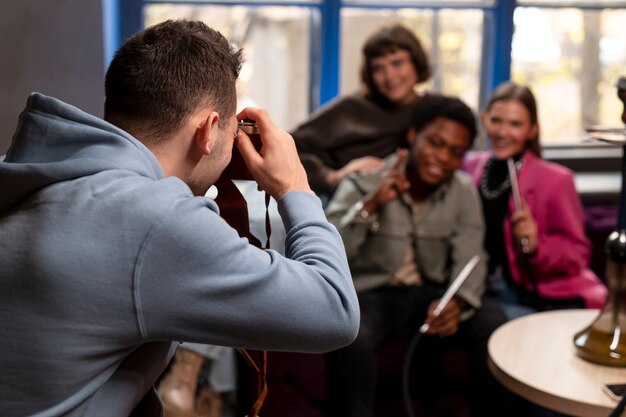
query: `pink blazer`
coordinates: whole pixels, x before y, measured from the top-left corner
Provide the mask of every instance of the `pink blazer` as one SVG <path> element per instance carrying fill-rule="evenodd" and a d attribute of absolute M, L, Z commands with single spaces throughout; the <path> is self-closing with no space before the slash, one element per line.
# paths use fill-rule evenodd
<path fill-rule="evenodd" d="M 544 297 L 557 298 L 581 297 L 588 308 L 601 308 L 606 298 L 607 288 L 588 267 L 591 247 L 584 230 L 584 219 L 582 206 L 575 188 L 572 172 L 563 166 L 543 160 L 528 150 L 524 156 L 523 166 L 518 175 L 520 194 L 529 206 L 538 228 L 538 245 L 536 253 L 531 259 L 531 269 L 536 281 L 539 294 Z M 523 263 L 524 257 L 514 244 L 510 215 L 515 209 L 512 195 L 509 200 L 509 215 L 506 216 L 503 230 L 507 256 L 512 277 L 517 282 L 530 289 L 531 283 Z M 468 156 L 464 164 L 466 171 L 471 174 L 477 187 L 486 163 L 491 155 L 489 152 L 478 152 Z"/>

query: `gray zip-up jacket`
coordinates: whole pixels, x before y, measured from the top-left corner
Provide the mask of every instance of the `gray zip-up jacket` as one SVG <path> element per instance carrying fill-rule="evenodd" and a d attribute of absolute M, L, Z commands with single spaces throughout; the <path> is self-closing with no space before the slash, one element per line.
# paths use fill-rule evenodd
<path fill-rule="evenodd" d="M 277 203 L 286 229 L 285 256 L 252 246 L 220 217 L 218 208 L 212 199 L 194 196 L 188 186 L 176 177 L 165 178 L 156 158 L 141 142 L 114 126 L 55 99 L 34 93 L 29 99 L 7 155 L 0 167 L 0 416 L 101 416 L 160 415 L 160 406 L 151 387 L 166 366 L 177 340 L 247 348 L 312 352 L 323 352 L 346 346 L 356 337 L 359 323 L 358 304 L 340 236 L 325 217 L 319 199 L 305 192 L 289 192 Z"/>
<path fill-rule="evenodd" d="M 353 175 L 342 181 L 326 211 L 328 219 L 337 226 L 345 245 L 353 277 L 358 292 L 387 284 L 401 265 L 409 247 L 413 246 L 418 269 L 422 279 L 446 286 L 475 254 L 481 255 L 481 260 L 457 294 L 472 306 L 478 308 L 481 304 L 481 297 L 484 291 L 486 275 L 486 255 L 483 248 L 484 226 L 479 197 L 471 180 L 467 174 L 457 171 L 451 179 L 442 185 L 425 201 L 419 220 L 414 222 L 410 195 L 406 193 L 380 208 L 378 215 L 378 226 L 373 228 L 367 223 L 359 220 L 355 204 L 378 184 L 383 172 L 393 165 L 397 157 L 393 155 L 386 159 L 384 168 L 380 171 Z"/>

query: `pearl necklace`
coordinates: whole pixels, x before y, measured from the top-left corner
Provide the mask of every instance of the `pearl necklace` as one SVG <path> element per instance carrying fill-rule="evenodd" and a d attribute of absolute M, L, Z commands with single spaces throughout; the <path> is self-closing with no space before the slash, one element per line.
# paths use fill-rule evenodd
<path fill-rule="evenodd" d="M 481 193 L 485 199 L 489 200 L 493 200 L 499 197 L 505 193 L 509 189 L 511 185 L 511 181 L 509 176 L 507 175 L 505 179 L 497 188 L 493 190 L 489 189 L 487 182 L 488 175 L 492 162 L 491 157 L 487 162 L 484 168 L 480 183 L 480 189 Z M 515 167 L 516 173 L 519 173 L 523 165 L 523 158 L 521 158 L 515 162 Z"/>

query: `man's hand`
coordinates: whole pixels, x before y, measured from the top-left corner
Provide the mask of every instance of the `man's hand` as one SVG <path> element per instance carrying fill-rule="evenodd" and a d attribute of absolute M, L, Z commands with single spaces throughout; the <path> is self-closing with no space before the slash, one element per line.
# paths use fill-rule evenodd
<path fill-rule="evenodd" d="M 428 309 L 426 321 L 425 321 L 429 326 L 427 333 L 428 334 L 446 337 L 454 335 L 458 330 L 462 310 L 461 301 L 453 297 L 446 306 L 439 316 L 435 317 L 433 312 L 440 300 L 436 300 L 431 303 Z"/>
<path fill-rule="evenodd" d="M 274 124 L 265 110 L 254 108 L 246 108 L 236 116 L 240 120 L 247 118 L 255 120 L 260 133 L 262 144 L 260 152 L 256 151 L 248 135 L 240 130 L 235 143 L 245 162 L 250 172 L 258 184 L 260 189 L 269 193 L 277 201 L 286 193 L 292 191 L 301 191 L 313 193 L 309 185 L 306 173 L 300 161 L 293 138 L 286 132 Z"/>
<path fill-rule="evenodd" d="M 408 157 L 408 151 L 405 149 L 398 149 L 396 153 L 398 157 L 394 164 L 380 179 L 378 185 L 363 198 L 364 207 L 370 213 L 374 213 L 382 206 L 389 202 L 398 198 L 401 193 L 406 191 L 410 188 L 410 184 L 406 177 L 403 168 Z"/>

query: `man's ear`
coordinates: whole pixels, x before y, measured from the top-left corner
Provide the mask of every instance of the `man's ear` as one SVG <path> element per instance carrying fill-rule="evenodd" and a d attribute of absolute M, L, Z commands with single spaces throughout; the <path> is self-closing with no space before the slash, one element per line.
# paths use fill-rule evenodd
<path fill-rule="evenodd" d="M 410 146 L 413 146 L 417 137 L 417 133 L 415 128 L 411 126 L 407 132 L 407 141 Z"/>
<path fill-rule="evenodd" d="M 218 126 L 219 118 L 219 113 L 212 111 L 200 120 L 196 130 L 194 140 L 197 148 L 201 151 L 203 155 L 209 155 L 214 147 L 215 142 L 218 138 L 219 132 Z"/>

